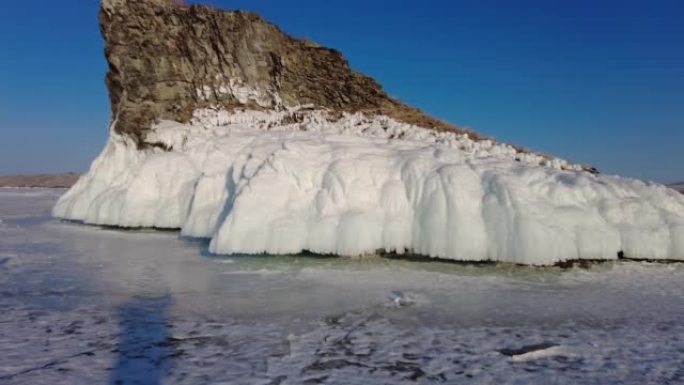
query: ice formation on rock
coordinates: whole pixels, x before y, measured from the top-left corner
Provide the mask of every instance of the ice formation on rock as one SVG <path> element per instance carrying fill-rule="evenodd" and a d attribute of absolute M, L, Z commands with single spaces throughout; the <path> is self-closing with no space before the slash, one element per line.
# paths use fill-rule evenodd
<path fill-rule="evenodd" d="M 106 146 L 89 171 L 54 207 L 54 216 L 88 223 L 129 227 L 181 228 L 182 235 L 211 238 L 211 253 L 297 253 L 304 250 L 341 255 L 360 255 L 380 250 L 458 260 L 488 260 L 543 265 L 570 259 L 616 259 L 619 251 L 629 258 L 684 259 L 684 196 L 664 186 L 615 176 L 589 174 L 562 160 L 520 153 L 510 146 L 489 141 L 471 141 L 467 135 L 426 130 L 382 116 L 347 114 L 335 118 L 323 110 L 292 109 L 283 111 L 197 111 L 189 124 L 160 120 L 147 134 L 146 141 L 156 145 L 140 150 L 130 137 L 113 132 Z"/>

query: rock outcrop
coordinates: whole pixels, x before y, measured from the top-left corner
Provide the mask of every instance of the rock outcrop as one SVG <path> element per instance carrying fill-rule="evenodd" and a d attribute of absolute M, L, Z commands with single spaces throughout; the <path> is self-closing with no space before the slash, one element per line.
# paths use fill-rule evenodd
<path fill-rule="evenodd" d="M 631 259 L 684 260 L 684 195 L 664 186 L 608 175 L 594 175 L 565 160 L 521 151 L 509 145 L 469 136 L 389 97 L 374 80 L 352 71 L 338 52 L 289 37 L 254 14 L 175 5 L 168 0 L 103 0 L 101 19 L 111 67 L 108 82 L 112 96 L 114 128 L 105 147 L 86 174 L 59 200 L 52 212 L 56 217 L 109 226 L 179 229 L 184 236 L 211 239 L 208 251 L 220 254 L 296 254 L 302 252 L 354 256 L 380 252 L 417 255 L 464 261 L 501 261 L 544 266 L 570 260 Z"/>
<path fill-rule="evenodd" d="M 388 96 L 376 81 L 351 69 L 340 52 L 289 36 L 254 13 L 237 11 L 230 12 L 199 5 L 186 6 L 171 0 L 102 0 L 100 16 L 101 31 L 106 43 L 105 51 L 109 66 L 106 82 L 109 90 L 116 132 L 130 135 L 142 147 L 146 146 L 144 134 L 156 118 L 187 122 L 196 109 L 214 106 L 223 108 L 280 109 L 293 106 L 309 105 L 337 112 L 359 112 L 386 115 L 400 121 L 431 129 L 459 131 L 456 127 L 429 117 L 417 109 L 406 105 Z"/>

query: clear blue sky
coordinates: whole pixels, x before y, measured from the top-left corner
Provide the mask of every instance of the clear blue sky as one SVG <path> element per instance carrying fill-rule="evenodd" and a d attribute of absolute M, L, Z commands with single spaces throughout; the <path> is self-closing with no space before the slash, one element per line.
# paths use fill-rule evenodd
<path fill-rule="evenodd" d="M 356 69 L 377 78 L 391 94 L 438 117 L 500 139 L 579 162 L 593 164 L 605 172 L 665 182 L 684 179 L 684 1 L 552 0 L 487 1 L 313 0 L 207 0 L 201 2 L 231 9 L 253 9 L 288 32 L 341 50 Z M 0 18 L 0 174 L 85 170 L 106 141 L 109 106 L 103 79 L 106 69 L 97 22 L 98 0 L 18 0 L 4 2 Z"/>

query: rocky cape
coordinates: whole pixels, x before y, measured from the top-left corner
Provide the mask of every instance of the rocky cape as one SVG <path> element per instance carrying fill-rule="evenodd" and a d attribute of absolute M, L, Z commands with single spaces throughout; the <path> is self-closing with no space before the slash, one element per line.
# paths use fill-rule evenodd
<path fill-rule="evenodd" d="M 662 185 L 589 172 L 586 168 L 555 157 L 531 153 L 478 136 L 432 118 L 388 96 L 374 80 L 352 70 L 339 52 L 291 37 L 253 13 L 224 11 L 197 5 L 188 7 L 166 0 L 103 0 L 100 18 L 109 68 L 107 79 L 112 105 L 112 130 L 107 144 L 88 172 L 56 203 L 53 215 L 92 224 L 180 229 L 184 236 L 210 238 L 209 252 L 222 254 L 253 253 L 287 254 L 304 252 L 353 256 L 374 253 L 408 254 L 463 261 L 501 261 L 545 266 L 569 260 L 648 259 L 684 259 L 684 195 Z"/>
<path fill-rule="evenodd" d="M 388 96 L 374 79 L 352 70 L 340 51 L 323 47 L 311 41 L 293 38 L 254 13 L 238 11 L 231 12 L 200 5 L 186 6 L 171 0 L 102 0 L 100 22 L 109 69 L 106 79 L 116 131 L 131 136 L 142 147 L 148 144 L 144 135 L 154 121 L 160 119 L 188 122 L 196 110 L 209 107 L 281 110 L 291 107 L 306 106 L 331 110 L 331 119 L 338 118 L 340 112 L 361 112 L 371 115 L 384 115 L 403 122 L 432 129 L 465 132 L 452 125 L 430 117 L 418 110 Z"/>

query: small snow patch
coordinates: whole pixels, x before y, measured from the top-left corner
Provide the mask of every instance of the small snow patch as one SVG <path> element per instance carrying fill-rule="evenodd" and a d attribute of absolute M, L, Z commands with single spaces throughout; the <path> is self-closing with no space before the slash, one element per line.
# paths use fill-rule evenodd
<path fill-rule="evenodd" d="M 508 348 L 499 350 L 499 353 L 509 357 L 514 361 L 526 361 L 550 357 L 557 356 L 563 354 L 563 349 L 557 344 L 549 342 L 544 342 L 537 344 L 527 345 L 517 348 Z"/>
<path fill-rule="evenodd" d="M 401 291 L 391 291 L 390 298 L 392 306 L 397 308 L 410 306 L 415 303 L 415 299 L 412 295 L 405 293 Z"/>

